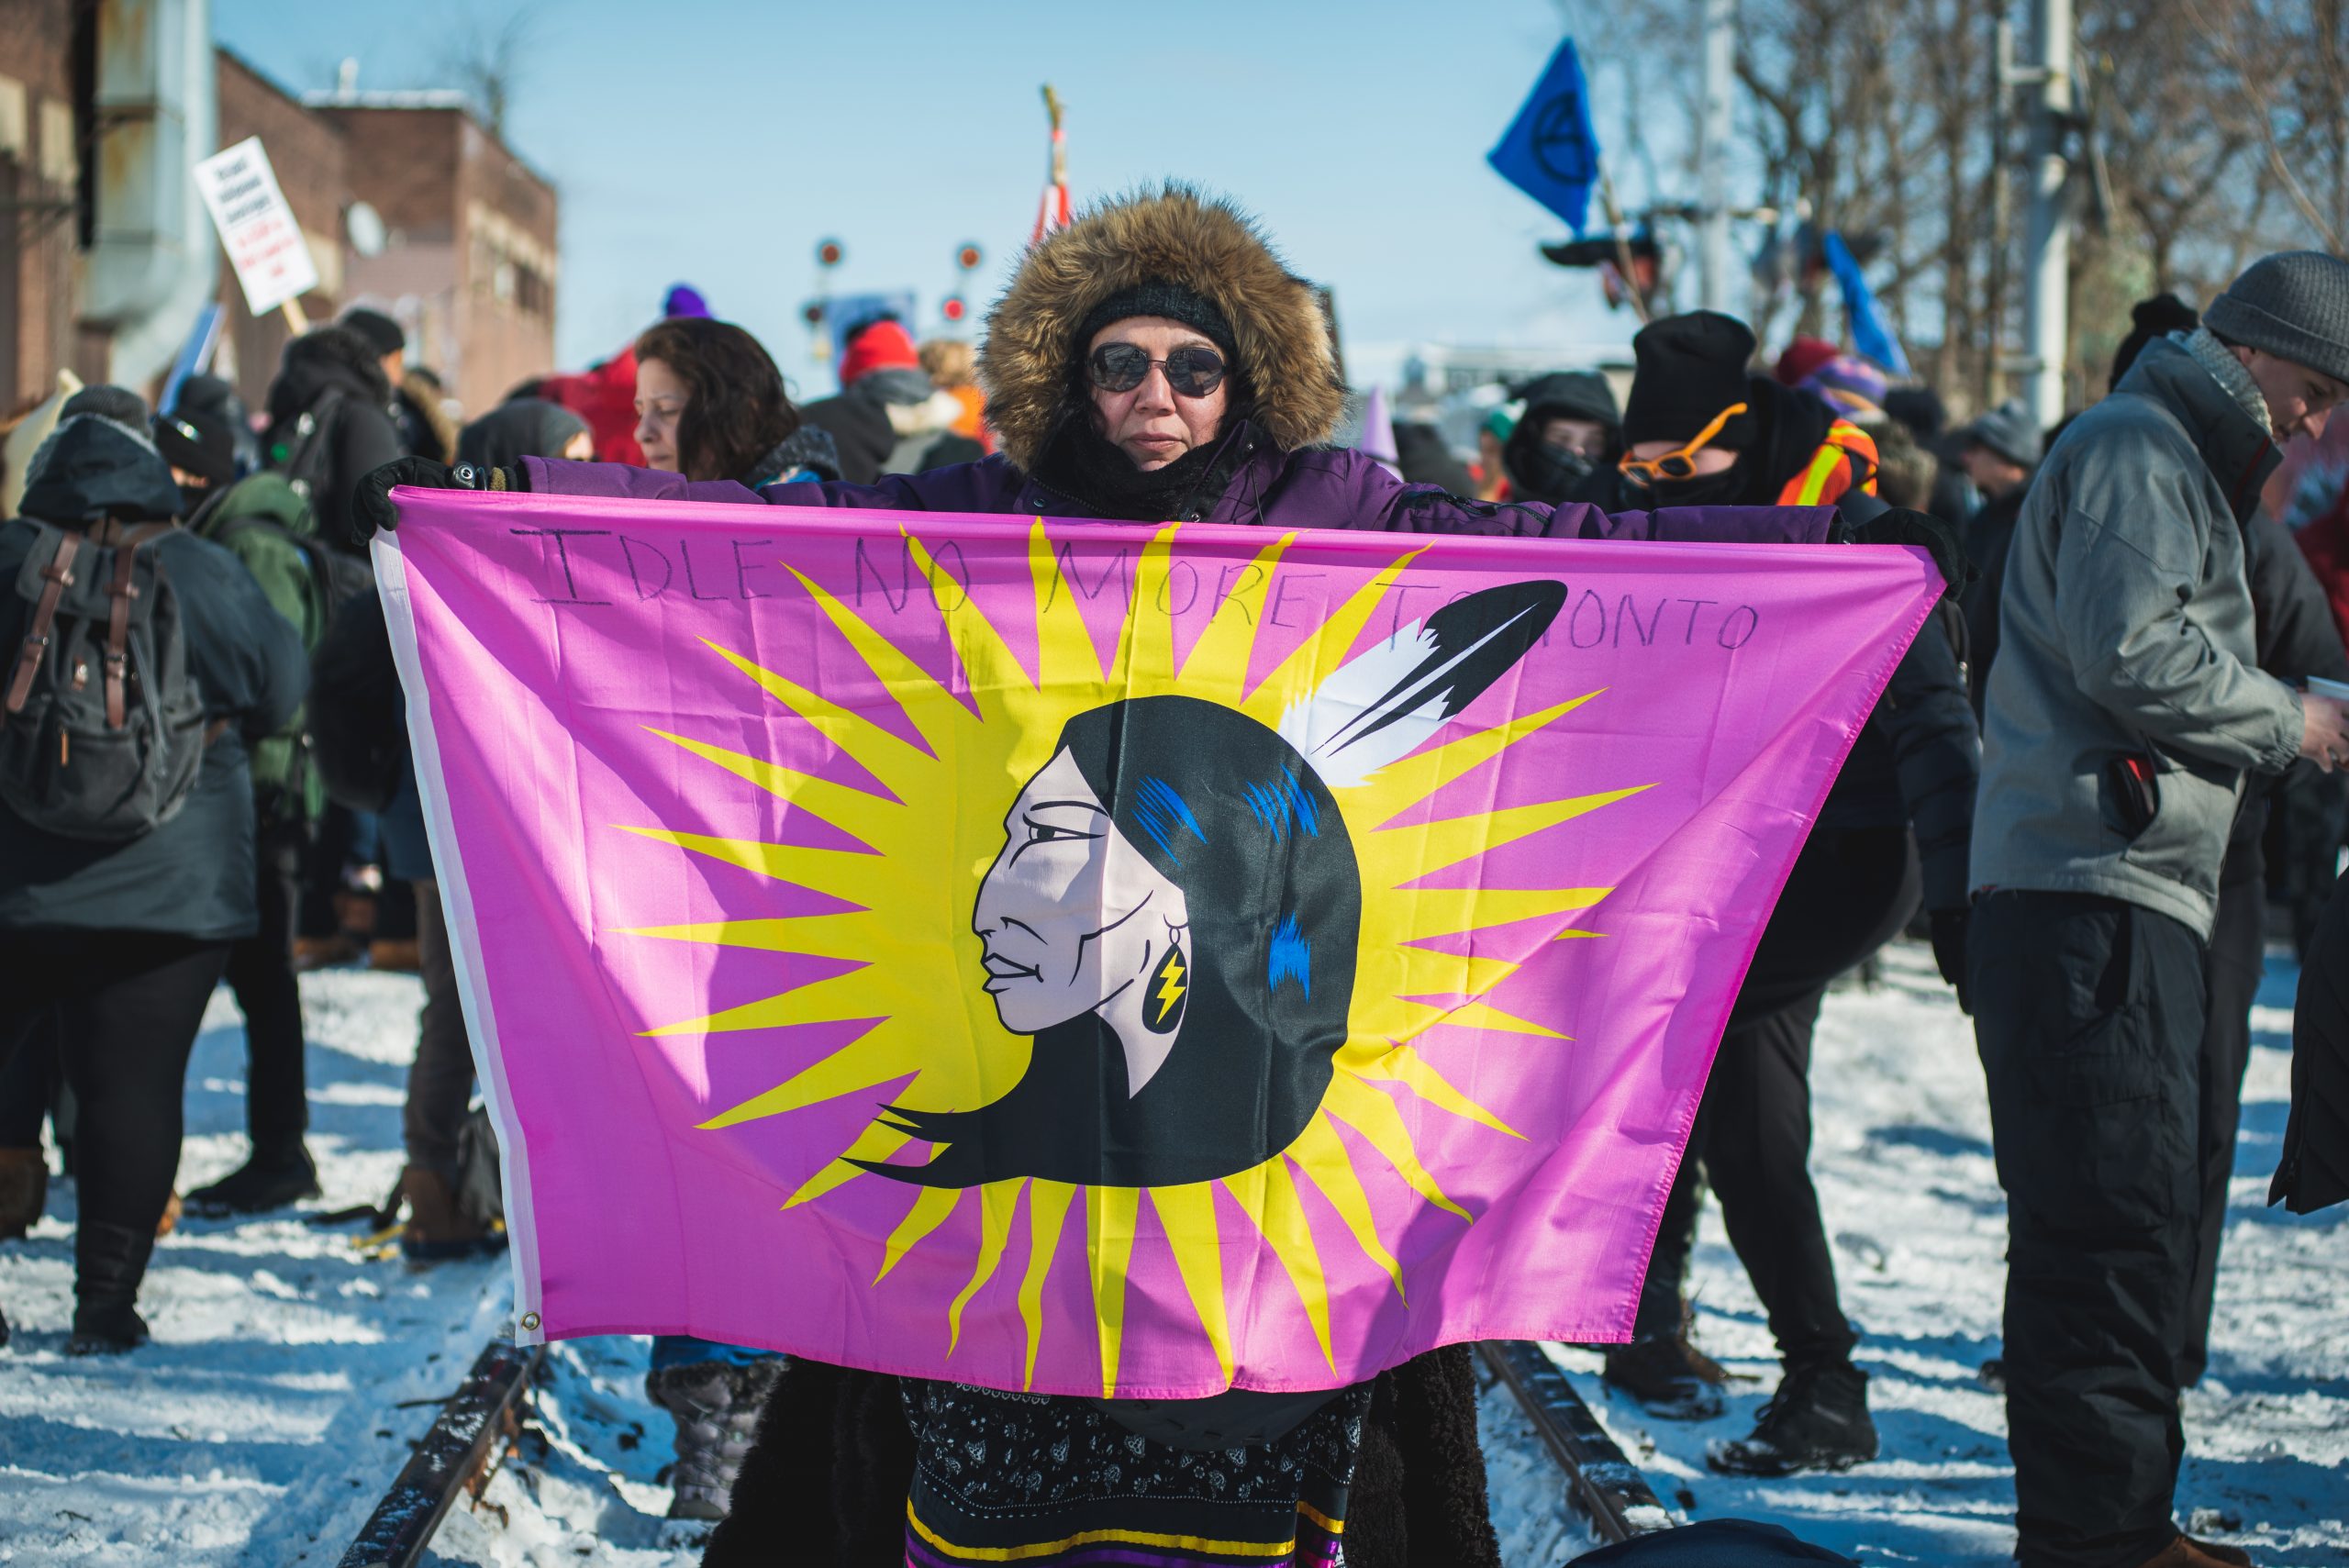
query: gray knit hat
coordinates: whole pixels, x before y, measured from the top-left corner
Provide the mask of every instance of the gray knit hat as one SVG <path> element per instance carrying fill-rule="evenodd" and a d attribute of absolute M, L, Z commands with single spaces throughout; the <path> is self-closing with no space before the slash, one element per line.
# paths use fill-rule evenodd
<path fill-rule="evenodd" d="M 2203 326 L 2228 341 L 2260 350 L 2349 384 L 2349 261 L 2316 250 L 2270 254 L 2249 266 L 2203 313 Z"/>
<path fill-rule="evenodd" d="M 2012 400 L 1979 417 L 1957 432 L 1957 445 L 1977 444 L 2023 469 L 2035 468 L 2042 455 L 2043 444 L 2041 428 L 2026 406 L 2019 400 Z"/>

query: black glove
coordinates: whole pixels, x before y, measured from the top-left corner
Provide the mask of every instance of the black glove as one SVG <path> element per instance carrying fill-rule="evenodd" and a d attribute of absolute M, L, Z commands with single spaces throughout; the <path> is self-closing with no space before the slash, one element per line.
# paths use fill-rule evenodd
<path fill-rule="evenodd" d="M 353 519 L 362 542 L 379 530 L 395 531 L 396 515 L 388 492 L 396 485 L 483 491 L 527 491 L 527 471 L 463 464 L 451 468 L 429 459 L 410 455 L 382 465 L 362 475 L 353 495 Z"/>
<path fill-rule="evenodd" d="M 1865 521 L 1854 523 L 1840 513 L 1829 537 L 1832 543 L 1918 545 L 1927 550 L 1945 583 L 1943 598 L 1954 598 L 1976 575 L 1967 558 L 1956 528 L 1934 515 L 1910 509 L 1889 508 Z"/>
<path fill-rule="evenodd" d="M 1943 979 L 1954 988 L 1962 1012 L 1971 1016 L 1971 996 L 1966 976 L 1967 935 L 1970 923 L 1969 908 L 1935 909 L 1930 913 L 1931 940 L 1937 965 Z"/>

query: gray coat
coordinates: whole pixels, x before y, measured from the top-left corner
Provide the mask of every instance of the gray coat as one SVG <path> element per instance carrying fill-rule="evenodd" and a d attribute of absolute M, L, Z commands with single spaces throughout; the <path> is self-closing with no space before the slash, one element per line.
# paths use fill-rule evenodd
<path fill-rule="evenodd" d="M 2225 845 L 2246 770 L 2278 773 L 2296 758 L 2303 733 L 2299 697 L 2286 684 L 2256 670 L 2253 606 L 2245 580 L 2242 526 L 2277 458 L 2266 432 L 2227 387 L 2176 341 L 2150 344 L 2112 395 L 2075 419 L 2040 469 L 2013 537 L 2002 600 L 2000 651 L 1987 686 L 1985 751 L 1971 859 L 1972 885 L 2087 893 L 2123 900 L 2174 917 L 2208 940 Z M 2133 757 L 2153 774 L 2149 820 L 2132 806 L 2126 760 Z"/>

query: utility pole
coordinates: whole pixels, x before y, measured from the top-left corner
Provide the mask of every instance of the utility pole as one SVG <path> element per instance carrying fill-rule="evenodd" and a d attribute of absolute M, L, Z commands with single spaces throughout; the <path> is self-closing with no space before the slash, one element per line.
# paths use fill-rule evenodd
<path fill-rule="evenodd" d="M 2065 412 L 2069 241 L 2067 132 L 2072 119 L 2073 0 L 2032 0 L 2033 68 L 2016 74 L 2036 88 L 2029 128 L 2030 205 L 2025 264 L 2025 394 L 2035 417 L 2043 428 L 2055 423 Z"/>
<path fill-rule="evenodd" d="M 1985 410 L 2005 402 L 2008 369 L 2006 330 L 2012 238 L 2011 117 L 2016 86 L 2013 27 L 2003 15 L 1994 23 L 1994 60 L 1989 126 L 1991 231 L 1987 284 L 1987 304 L 1979 405 Z"/>
<path fill-rule="evenodd" d="M 1736 0 L 1701 0 L 1704 29 L 1703 111 L 1699 126 L 1698 157 L 1700 189 L 1700 285 L 1704 308 L 1730 313 L 1731 255 L 1725 163 L 1731 139 L 1731 103 L 1735 40 Z"/>

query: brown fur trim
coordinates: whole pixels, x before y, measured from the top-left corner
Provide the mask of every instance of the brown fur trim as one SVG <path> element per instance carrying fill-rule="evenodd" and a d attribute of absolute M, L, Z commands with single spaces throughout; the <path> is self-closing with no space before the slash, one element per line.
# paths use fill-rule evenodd
<path fill-rule="evenodd" d="M 1180 284 L 1213 302 L 1232 326 L 1239 372 L 1255 398 L 1251 415 L 1279 450 L 1294 450 L 1327 440 L 1341 413 L 1343 395 L 1322 315 L 1310 287 L 1287 271 L 1253 223 L 1234 206 L 1177 182 L 1097 206 L 1029 250 L 1008 288 L 991 311 L 976 372 L 1003 450 L 1022 469 L 1032 467 L 1052 430 L 1070 385 L 1077 327 L 1097 304 L 1125 289 L 1155 278 Z"/>

